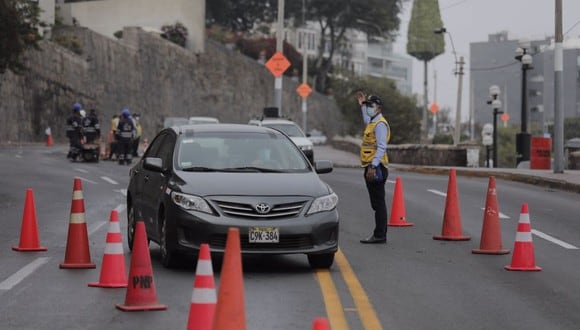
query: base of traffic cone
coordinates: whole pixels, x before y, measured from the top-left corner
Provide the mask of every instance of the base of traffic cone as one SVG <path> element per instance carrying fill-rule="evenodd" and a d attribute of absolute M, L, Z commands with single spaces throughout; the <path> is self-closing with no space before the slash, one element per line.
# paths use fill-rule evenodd
<path fill-rule="evenodd" d="M 541 271 L 542 269 L 542 268 L 538 266 L 524 267 L 514 267 L 507 265 L 503 267 L 506 268 L 504 269 L 511 271 Z"/>
<path fill-rule="evenodd" d="M 138 306 L 118 304 L 115 304 L 116 308 L 121 310 L 124 311 L 149 311 L 166 310 L 168 306 L 160 304 L 154 305 Z"/>
<path fill-rule="evenodd" d="M 90 287 L 94 287 L 111 288 L 123 288 L 127 287 L 127 284 L 121 284 L 123 283 L 117 284 L 104 284 L 96 282 L 91 282 L 93 283 L 88 283 L 89 288 Z"/>
<path fill-rule="evenodd" d="M 493 250 L 479 249 L 473 249 L 472 252 L 474 254 L 482 254 L 499 255 L 506 254 L 510 253 L 510 250 L 508 249 Z"/>
<path fill-rule="evenodd" d="M 42 246 L 35 248 L 24 248 L 16 246 L 14 246 L 13 245 L 12 250 L 22 252 L 30 252 L 43 251 L 47 251 L 47 248 Z"/>
<path fill-rule="evenodd" d="M 433 236 L 433 239 L 438 240 L 459 241 L 467 241 L 471 239 L 471 237 L 469 236 L 441 236 L 437 235 L 439 236 Z"/>
<path fill-rule="evenodd" d="M 64 269 L 85 269 L 96 268 L 96 265 L 93 263 L 81 263 L 67 264 L 63 263 L 59 265 L 59 268 Z"/>
<path fill-rule="evenodd" d="M 398 227 L 403 227 L 414 226 L 414 223 L 404 222 L 400 223 L 390 223 L 386 224 L 389 226 Z"/>

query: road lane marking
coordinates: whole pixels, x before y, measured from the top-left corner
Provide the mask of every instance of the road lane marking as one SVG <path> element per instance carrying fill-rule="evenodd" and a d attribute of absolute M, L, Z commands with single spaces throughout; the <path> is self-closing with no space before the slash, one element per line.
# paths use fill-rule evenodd
<path fill-rule="evenodd" d="M 116 190 L 112 190 L 115 192 L 121 193 L 122 195 L 127 196 L 127 189 L 118 189 Z"/>
<path fill-rule="evenodd" d="M 348 330 L 349 328 L 346 320 L 341 302 L 335 285 L 328 270 L 317 270 L 316 273 L 322 294 L 331 328 L 335 330 Z"/>
<path fill-rule="evenodd" d="M 114 185 L 116 185 L 119 183 L 117 182 L 112 179 L 105 176 L 102 176 L 101 179 L 103 179 L 105 181 Z"/>
<path fill-rule="evenodd" d="M 394 184 L 395 183 L 397 183 L 393 180 L 387 180 L 386 182 Z"/>
<path fill-rule="evenodd" d="M 447 194 L 443 192 L 437 190 L 429 189 L 427 191 L 431 192 L 431 193 L 445 197 L 447 196 Z"/>
<path fill-rule="evenodd" d="M 94 184 L 97 184 L 97 182 L 81 177 L 79 177 L 82 181 Z"/>
<path fill-rule="evenodd" d="M 535 235 L 539 237 L 549 241 L 562 247 L 568 249 L 579 249 L 579 248 L 573 245 L 567 243 L 551 236 L 540 231 L 533 229 L 530 231 Z"/>
<path fill-rule="evenodd" d="M 49 257 L 42 257 L 35 260 L 19 270 L 8 278 L 2 282 L 0 282 L 0 290 L 9 290 L 11 289 L 23 280 L 30 275 L 37 269 L 44 264 L 48 262 Z"/>
<path fill-rule="evenodd" d="M 88 173 L 88 171 L 84 169 L 80 168 L 75 168 L 76 171 L 83 173 L 86 173 L 84 174 Z"/>
<path fill-rule="evenodd" d="M 126 205 L 124 204 L 120 204 L 114 209 L 119 213 L 121 213 L 125 211 L 126 207 Z"/>
<path fill-rule="evenodd" d="M 105 221 L 101 221 L 91 226 L 88 230 L 88 235 L 90 236 L 100 229 L 102 227 L 108 222 Z"/>
<path fill-rule="evenodd" d="M 363 288 L 343 253 L 339 248 L 336 254 L 336 261 L 339 267 L 357 308 L 359 316 L 363 325 L 363 328 L 369 330 L 383 330 L 382 326 Z"/>

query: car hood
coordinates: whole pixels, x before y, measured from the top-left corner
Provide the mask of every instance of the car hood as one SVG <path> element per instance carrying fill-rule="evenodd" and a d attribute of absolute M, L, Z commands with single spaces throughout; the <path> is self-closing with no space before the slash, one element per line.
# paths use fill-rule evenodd
<path fill-rule="evenodd" d="M 312 145 L 312 142 L 306 137 L 290 137 L 293 142 L 298 146 L 301 146 Z"/>
<path fill-rule="evenodd" d="M 249 173 L 197 172 L 193 173 L 185 172 L 179 172 L 179 176 L 186 184 L 181 186 L 182 192 L 200 196 L 221 195 L 282 196 L 295 195 L 315 197 L 325 195 L 330 193 L 329 189 L 325 183 L 314 172 L 302 173 Z"/>

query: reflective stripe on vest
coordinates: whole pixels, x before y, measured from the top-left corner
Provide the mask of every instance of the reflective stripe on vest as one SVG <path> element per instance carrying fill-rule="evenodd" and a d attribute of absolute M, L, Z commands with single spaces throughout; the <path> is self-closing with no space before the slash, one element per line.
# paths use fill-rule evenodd
<path fill-rule="evenodd" d="M 375 155 L 377 148 L 377 144 L 376 137 L 374 131 L 375 128 L 378 123 L 383 122 L 387 127 L 387 144 L 390 139 L 390 128 L 388 123 L 384 117 L 382 117 L 375 122 L 369 122 L 366 127 L 364 131 L 362 140 L 360 153 L 361 167 L 365 167 L 371 163 Z M 388 156 L 386 150 L 381 159 L 381 163 L 386 167 L 388 167 Z"/>

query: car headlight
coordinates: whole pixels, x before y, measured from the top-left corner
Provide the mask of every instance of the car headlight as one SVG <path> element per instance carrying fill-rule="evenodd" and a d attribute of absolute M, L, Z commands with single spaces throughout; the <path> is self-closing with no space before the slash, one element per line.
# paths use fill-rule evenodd
<path fill-rule="evenodd" d="M 212 210 L 206 201 L 202 198 L 198 196 L 184 194 L 176 192 L 172 192 L 171 195 L 172 201 L 177 205 L 187 210 L 193 210 L 213 214 Z"/>
<path fill-rule="evenodd" d="M 338 202 L 338 196 L 334 193 L 332 193 L 332 194 L 320 197 L 315 199 L 313 203 L 311 205 L 307 213 L 307 215 L 316 213 L 320 212 L 329 211 L 335 208 Z"/>
<path fill-rule="evenodd" d="M 299 147 L 302 149 L 300 150 L 312 150 L 313 148 L 313 146 L 311 145 L 307 145 Z"/>

